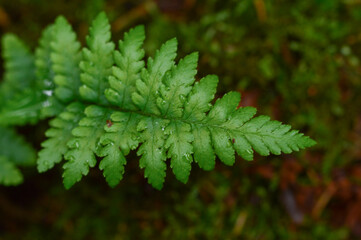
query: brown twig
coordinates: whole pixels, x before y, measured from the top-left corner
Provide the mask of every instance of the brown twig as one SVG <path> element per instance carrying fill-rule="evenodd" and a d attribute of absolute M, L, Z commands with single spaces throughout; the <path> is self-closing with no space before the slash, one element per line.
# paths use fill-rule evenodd
<path fill-rule="evenodd" d="M 317 201 L 314 207 L 313 207 L 311 215 L 315 219 L 319 218 L 319 217 L 324 209 L 335 193 L 336 191 L 336 189 L 332 182 L 328 186 Z"/>
<path fill-rule="evenodd" d="M 264 1 L 265 0 L 253 0 L 253 3 L 256 9 L 257 15 L 259 22 L 263 22 L 262 23 L 266 21 L 267 19 L 267 12 L 266 7 Z"/>
<path fill-rule="evenodd" d="M 8 15 L 4 9 L 0 6 L 0 26 L 3 27 L 7 27 L 10 23 L 10 19 Z"/>
<path fill-rule="evenodd" d="M 120 17 L 114 21 L 112 25 L 112 29 L 114 32 L 118 32 L 122 30 L 136 20 L 146 16 L 150 11 L 156 7 L 153 1 L 145 1 L 145 2 L 139 5 L 135 8 L 130 11 L 126 14 Z"/>
<path fill-rule="evenodd" d="M 241 211 L 238 216 L 236 220 L 236 222 L 233 229 L 233 236 L 237 237 L 238 236 L 241 234 L 247 219 L 248 215 L 246 211 Z"/>

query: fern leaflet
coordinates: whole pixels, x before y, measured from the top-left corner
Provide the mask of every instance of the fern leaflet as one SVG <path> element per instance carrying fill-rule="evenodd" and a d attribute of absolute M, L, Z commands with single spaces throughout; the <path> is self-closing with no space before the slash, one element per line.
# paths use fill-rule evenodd
<path fill-rule="evenodd" d="M 35 153 L 33 149 L 19 136 L 12 130 L 2 127 L 0 127 L 0 176 L 0 183 L 7 186 L 20 184 L 23 180 L 23 176 L 17 166 L 32 166 L 35 162 Z"/>

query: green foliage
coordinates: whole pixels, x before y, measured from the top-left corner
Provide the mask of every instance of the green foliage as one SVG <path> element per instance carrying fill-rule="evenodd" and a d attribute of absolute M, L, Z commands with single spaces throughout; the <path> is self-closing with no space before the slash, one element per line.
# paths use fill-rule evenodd
<path fill-rule="evenodd" d="M 114 43 L 110 41 L 111 36 L 109 23 L 105 13 L 100 13 L 94 21 L 89 31 L 90 32 L 86 39 L 88 48 L 84 48 L 82 51 L 83 55 L 83 59 L 80 65 L 80 69 L 82 70 L 81 77 L 82 85 L 79 90 L 81 96 L 86 100 L 94 103 L 107 104 L 107 100 L 105 97 L 104 92 L 108 87 L 108 77 L 111 72 L 111 68 L 113 64 L 113 58 L 112 54 L 114 50 Z"/>
<path fill-rule="evenodd" d="M 27 166 L 35 164 L 35 153 L 33 149 L 20 137 L 12 130 L 6 128 L 0 127 L 0 167 L 0 184 L 7 186 L 12 185 L 16 185 L 22 183 L 23 177 L 20 171 L 16 166 Z"/>
<path fill-rule="evenodd" d="M 84 115 L 84 106 L 80 103 L 76 102 L 71 104 L 56 118 L 50 121 L 51 128 L 47 130 L 45 134 L 49 139 L 45 141 L 42 144 L 43 149 L 39 152 L 39 156 L 37 161 L 38 167 L 39 172 L 44 172 L 52 168 L 54 164 L 58 163 L 62 160 L 63 156 L 68 150 L 67 145 L 68 141 L 72 138 L 72 131 L 77 125 L 79 121 Z"/>
<path fill-rule="evenodd" d="M 54 87 L 55 89 L 54 76 L 55 74 L 52 68 L 52 63 L 50 55 L 52 51 L 51 44 L 54 37 L 53 33 L 54 29 L 53 24 L 44 30 L 40 39 L 39 43 L 39 47 L 36 49 L 35 54 L 36 77 L 37 79 L 37 89 L 41 89 L 43 94 L 47 95 L 47 101 L 43 104 L 43 108 L 41 110 L 41 115 L 45 117 L 54 116 L 61 111 L 61 104 L 59 100 L 53 95 Z"/>
<path fill-rule="evenodd" d="M 16 36 L 12 34 L 6 34 L 2 39 L 2 52 L 3 58 L 5 62 L 5 69 L 4 80 L 1 86 L 1 94 L 0 96 L 2 101 L 8 100 L 10 99 L 20 92 L 32 86 L 35 82 L 34 62 L 34 58 L 30 52 L 29 48 L 20 40 Z"/>
<path fill-rule="evenodd" d="M 56 118 L 50 122 L 51 127 L 45 134 L 50 138 L 42 143 L 43 149 L 39 152 L 38 167 L 40 172 L 48 170 L 65 158 L 63 178 L 65 187 L 69 188 L 89 173 L 89 168 L 97 166 L 97 158 L 101 158 L 99 166 L 110 186 L 115 186 L 123 177 L 126 156 L 132 150 L 138 149 L 137 153 L 140 157 L 139 166 L 144 169 L 144 174 L 150 184 L 157 189 L 162 189 L 166 174 L 166 159 L 170 158 L 170 166 L 179 181 L 186 183 L 189 177 L 193 160 L 203 169 L 210 170 L 214 168 L 216 155 L 225 165 L 234 165 L 236 153 L 246 160 L 252 160 L 255 151 L 261 155 L 288 153 L 314 145 L 314 141 L 288 126 L 264 116 L 254 117 L 257 109 L 249 107 L 239 107 L 240 95 L 237 91 L 226 94 L 212 105 L 218 82 L 218 77 L 212 75 L 204 77 L 198 82 L 195 78 L 198 59 L 198 53 L 187 55 L 176 64 L 177 40 L 172 39 L 164 43 L 153 58 L 149 57 L 146 66 L 143 60 L 144 54 L 142 47 L 145 36 L 143 27 L 139 26 L 126 33 L 123 41 L 119 41 L 119 50 L 114 50 L 115 45 L 111 41 L 110 25 L 105 14 L 101 13 L 93 21 L 87 38 L 87 46 L 80 55 L 80 46 L 70 26 L 63 17 L 58 17 L 54 24 L 44 31 L 35 59 L 38 84 L 34 92 L 42 93 L 36 106 L 43 105 L 50 106 L 55 102 L 53 110 L 41 115 L 34 111 L 39 118 L 56 113 Z M 2 124 L 12 125 L 11 120 Z M 21 113 L 21 108 L 16 110 Z"/>
<path fill-rule="evenodd" d="M 2 184 L 6 186 L 22 184 L 23 178 L 20 171 L 16 168 L 15 164 L 8 160 L 4 157 L 0 157 L 0 162 L 1 166 L 0 173 L 0 184 Z"/>
<path fill-rule="evenodd" d="M 37 111 L 32 108 L 33 101 L 38 106 L 38 101 L 33 97 L 38 95 L 33 93 L 29 90 L 35 83 L 35 75 L 34 58 L 31 54 L 27 46 L 14 35 L 8 34 L 3 37 L 2 41 L 3 53 L 3 57 L 5 61 L 5 69 L 4 80 L 1 84 L 0 91 L 0 123 L 11 121 L 20 124 L 24 123 L 24 120 L 33 122 L 37 118 L 33 113 Z M 0 126 L 0 184 L 8 186 L 22 183 L 23 177 L 20 171 L 17 167 L 33 165 L 35 162 L 35 152 L 21 137 L 17 135 L 13 129 Z M 10 115 L 6 113 L 15 106 L 22 106 L 24 111 L 12 111 Z M 22 115 L 20 119 L 16 117 Z"/>
<path fill-rule="evenodd" d="M 204 60 L 199 67 L 199 72 L 206 72 L 210 67 L 214 73 L 223 77 L 220 92 L 230 89 L 238 89 L 253 98 L 252 103 L 262 105 L 262 113 L 272 114 L 296 128 L 305 129 L 318 140 L 317 148 L 322 154 L 322 161 L 314 166 L 316 172 L 322 172 L 323 176 L 331 179 L 333 169 L 354 163 L 354 158 L 348 148 L 356 143 L 350 137 L 350 128 L 358 114 L 358 107 L 361 103 L 359 96 L 360 86 L 359 77 L 360 53 L 359 42 L 352 39 L 359 34 L 358 23 L 360 16 L 360 5 L 353 1 L 297 1 L 291 4 L 284 0 L 276 1 L 228 0 L 223 2 L 213 1 L 195 4 L 194 8 L 203 12 L 194 16 L 187 16 L 187 21 L 171 21 L 161 12 L 155 12 L 149 28 L 146 47 L 153 53 L 159 44 L 172 36 L 177 36 L 180 46 L 180 52 L 185 53 L 193 49 L 198 49 Z"/>
<path fill-rule="evenodd" d="M 8 123 L 17 124 L 23 124 L 36 121 L 38 117 L 37 111 L 40 106 L 38 99 L 40 94 L 31 90 L 35 85 L 35 75 L 34 58 L 31 54 L 27 46 L 15 36 L 11 34 L 7 34 L 2 38 L 3 53 L 3 57 L 5 61 L 5 69 L 4 80 L 1 85 L 0 100 L 1 105 L 0 110 L 0 123 L 4 124 Z"/>
<path fill-rule="evenodd" d="M 52 64 L 51 68 L 54 73 L 54 82 L 56 86 L 54 93 L 57 98 L 62 102 L 67 103 L 78 99 L 78 90 L 80 86 L 80 71 L 78 66 L 81 59 L 80 48 L 80 43 L 76 39 L 76 35 L 73 31 L 70 25 L 64 17 L 58 17 L 55 22 L 53 29 L 53 40 L 50 45 L 52 50 L 50 56 Z"/>

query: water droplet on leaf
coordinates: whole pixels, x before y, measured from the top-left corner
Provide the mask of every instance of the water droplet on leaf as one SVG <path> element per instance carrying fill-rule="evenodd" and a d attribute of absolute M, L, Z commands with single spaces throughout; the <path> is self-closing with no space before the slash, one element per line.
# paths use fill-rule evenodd
<path fill-rule="evenodd" d="M 181 94 L 179 97 L 180 101 L 183 102 L 185 101 L 185 95 Z"/>

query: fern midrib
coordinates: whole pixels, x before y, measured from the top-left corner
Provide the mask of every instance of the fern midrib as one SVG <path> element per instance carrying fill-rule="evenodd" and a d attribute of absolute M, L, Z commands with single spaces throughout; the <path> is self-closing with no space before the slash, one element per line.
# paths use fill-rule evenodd
<path fill-rule="evenodd" d="M 124 106 L 125 100 L 125 95 L 127 91 L 126 90 L 131 87 L 133 87 L 133 86 L 128 84 L 128 83 L 128 81 L 126 82 L 127 84 L 123 84 L 125 85 L 129 88 L 123 88 L 122 101 L 121 100 L 122 106 Z M 129 73 L 130 61 L 129 62 L 127 58 L 127 60 L 126 71 L 127 75 L 126 79 L 128 80 L 129 79 L 129 75 L 131 75 L 127 73 Z"/>
<path fill-rule="evenodd" d="M 180 130 L 177 123 L 176 125 L 175 123 L 175 131 L 177 136 L 180 136 L 180 131 L 178 130 Z M 180 150 L 179 146 L 177 149 L 178 154 L 176 155 L 178 156 L 182 156 Z M 179 145 L 179 138 L 177 138 L 177 141 Z"/>
<path fill-rule="evenodd" d="M 104 76 L 102 69 L 103 70 L 102 68 L 97 68 L 97 73 L 98 75 L 96 79 L 100 79 L 98 81 L 98 86 L 97 91 L 98 89 L 97 99 L 98 97 L 98 102 L 101 102 L 103 94 L 105 87 L 103 88 L 101 87 L 105 86 L 108 81 L 108 79 L 102 76 Z M 98 56 L 102 56 L 102 55 L 98 53 L 99 49 L 97 49 L 96 53 Z M 100 59 L 102 58 L 97 58 Z"/>
<path fill-rule="evenodd" d="M 155 146 L 155 140 L 154 142 L 155 136 L 155 134 L 153 134 L 151 140 L 152 146 Z M 152 158 L 150 159 L 154 160 L 155 159 L 154 156 L 154 148 L 152 152 L 151 150 Z M 154 118 L 153 117 L 151 118 L 152 124 L 153 129 L 155 124 L 154 123 Z M 156 149 L 158 150 L 158 146 Z"/>
<path fill-rule="evenodd" d="M 152 94 L 152 91 L 154 84 L 155 83 L 151 84 L 151 86 L 148 91 L 148 94 L 146 98 L 146 102 L 143 107 L 142 110 L 144 111 L 147 107 Z"/>
<path fill-rule="evenodd" d="M 173 97 L 173 98 L 169 100 L 169 103 L 165 112 L 163 115 L 166 116 L 168 116 L 169 108 L 170 110 L 170 104 L 171 106 L 170 101 L 171 103 L 174 98 L 175 97 Z M 176 94 L 175 94 L 180 87 L 180 85 L 176 85 L 178 86 L 174 89 L 173 88 L 172 96 L 177 96 Z"/>
<path fill-rule="evenodd" d="M 114 111 L 118 111 L 130 113 L 134 113 L 145 117 L 155 118 L 172 121 L 177 121 L 186 123 L 192 125 L 199 125 L 203 127 L 210 128 L 219 128 L 225 130 L 228 134 L 232 135 L 229 131 L 234 131 L 238 132 L 242 135 L 255 135 L 259 136 L 275 138 L 275 136 L 279 137 L 283 137 L 285 135 L 275 135 L 271 132 L 267 134 L 258 131 L 252 132 L 243 131 L 236 128 L 227 128 L 223 126 L 215 124 L 210 124 L 203 122 L 188 120 L 186 120 L 180 117 L 174 118 L 170 118 L 166 116 L 158 115 L 141 111 L 139 111 L 124 109 L 118 107 L 106 105 L 101 105 L 101 104 L 97 106 L 100 106 L 104 108 L 107 108 Z M 246 122 L 240 127 L 244 126 L 247 122 Z M 262 127 L 261 125 L 260 128 Z"/>

